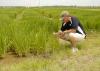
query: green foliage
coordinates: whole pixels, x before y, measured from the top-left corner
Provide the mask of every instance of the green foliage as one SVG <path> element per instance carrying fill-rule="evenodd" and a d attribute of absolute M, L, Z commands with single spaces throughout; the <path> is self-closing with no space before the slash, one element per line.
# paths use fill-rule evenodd
<path fill-rule="evenodd" d="M 14 49 L 15 53 L 20 56 L 26 55 L 31 52 L 31 53 L 36 54 L 52 53 L 54 51 L 60 48 L 60 45 L 57 40 L 52 34 L 54 32 L 59 30 L 61 25 L 59 20 L 60 16 L 60 13 L 65 10 L 67 10 L 72 14 L 70 15 L 74 15 L 78 17 L 84 26 L 87 31 L 89 30 L 93 30 L 100 31 L 100 19 L 99 21 L 100 15 L 100 10 L 94 11 L 96 10 L 83 9 L 83 10 L 79 8 L 75 8 L 59 7 L 52 7 L 48 8 L 44 7 L 42 8 L 0 8 L 0 54 L 1 56 L 5 54 L 10 49 Z"/>

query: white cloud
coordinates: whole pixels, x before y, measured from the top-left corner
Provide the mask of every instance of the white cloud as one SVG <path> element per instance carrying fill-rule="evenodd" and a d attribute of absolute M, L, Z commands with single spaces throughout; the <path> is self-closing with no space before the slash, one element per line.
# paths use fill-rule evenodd
<path fill-rule="evenodd" d="M 3 6 L 7 5 L 8 6 L 40 6 L 38 5 L 44 6 L 48 6 L 61 5 L 68 6 L 72 5 L 83 6 L 100 6 L 100 0 L 0 0 L 0 5 Z"/>

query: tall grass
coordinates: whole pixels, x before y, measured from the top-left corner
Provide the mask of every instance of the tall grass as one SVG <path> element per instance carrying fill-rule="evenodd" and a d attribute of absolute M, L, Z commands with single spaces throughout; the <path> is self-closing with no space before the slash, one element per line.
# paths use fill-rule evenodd
<path fill-rule="evenodd" d="M 38 54 L 51 53 L 56 50 L 57 50 L 61 47 L 57 40 L 52 34 L 55 31 L 59 30 L 61 25 L 59 19 L 60 14 L 63 10 L 67 10 L 73 15 L 78 17 L 84 26 L 86 31 L 91 30 L 93 30 L 100 31 L 100 19 L 99 21 L 100 16 L 99 11 L 83 10 L 79 8 L 73 9 L 75 8 L 66 8 L 68 7 L 60 8 L 62 7 L 47 8 L 43 7 L 45 8 L 0 8 L 0 55 L 3 56 L 7 53 L 8 50 L 13 51 L 19 56 L 24 56 L 30 53 L 30 52 L 34 54 Z M 17 18 L 20 17 L 19 19 Z"/>

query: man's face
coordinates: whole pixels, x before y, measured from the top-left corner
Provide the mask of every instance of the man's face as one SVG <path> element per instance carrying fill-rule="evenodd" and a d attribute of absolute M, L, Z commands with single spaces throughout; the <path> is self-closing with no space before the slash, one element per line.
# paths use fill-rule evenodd
<path fill-rule="evenodd" d="M 67 16 L 63 17 L 63 22 L 66 23 L 69 21 L 69 17 L 65 17 Z"/>

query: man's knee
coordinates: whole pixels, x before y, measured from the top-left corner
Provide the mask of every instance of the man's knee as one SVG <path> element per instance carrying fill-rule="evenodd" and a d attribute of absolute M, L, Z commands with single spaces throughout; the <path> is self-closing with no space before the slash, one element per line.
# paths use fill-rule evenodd
<path fill-rule="evenodd" d="M 74 41 L 78 40 L 77 39 L 74 35 L 74 33 L 69 33 L 69 40 Z"/>

